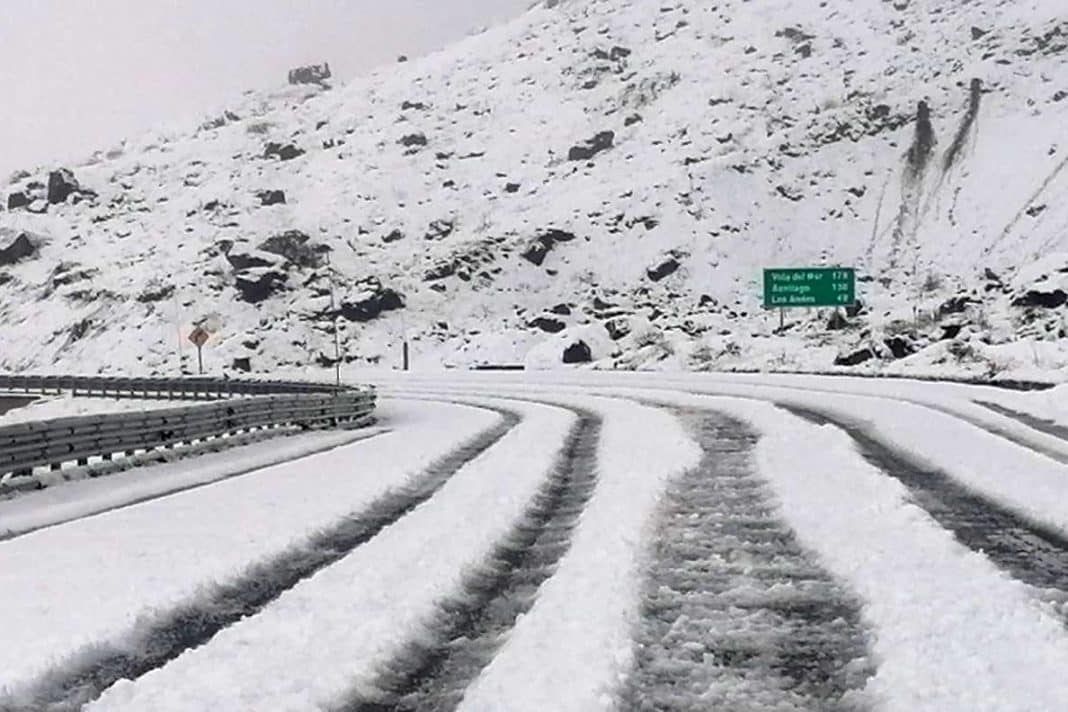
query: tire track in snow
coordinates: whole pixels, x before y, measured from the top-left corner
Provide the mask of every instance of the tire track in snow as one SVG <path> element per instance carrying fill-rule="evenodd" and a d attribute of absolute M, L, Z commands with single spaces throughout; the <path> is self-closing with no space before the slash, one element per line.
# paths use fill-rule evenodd
<path fill-rule="evenodd" d="M 1068 595 L 1068 539 L 1055 531 L 1027 521 L 1000 504 L 973 492 L 941 471 L 915 464 L 906 456 L 897 452 L 860 427 L 823 412 L 794 406 L 779 405 L 784 409 L 813 423 L 838 427 L 852 437 L 861 453 L 868 461 L 888 475 L 900 481 L 911 493 L 915 502 L 967 547 L 986 556 L 998 566 L 1019 580 L 1040 589 L 1052 589 Z"/>
<path fill-rule="evenodd" d="M 596 486 L 596 454 L 602 422 L 599 415 L 573 408 L 579 417 L 566 442 L 556 466 L 522 518 L 484 564 L 466 575 L 462 593 L 443 602 L 422 638 L 411 642 L 381 670 L 375 685 L 379 692 L 372 697 L 355 693 L 335 708 L 344 712 L 392 712 L 453 710 L 458 706 L 468 685 L 490 662 L 518 617 L 532 608 L 539 586 L 554 573 L 556 565 L 570 547 L 572 533 Z"/>
<path fill-rule="evenodd" d="M 1068 427 L 1056 423 L 1030 414 L 1011 409 L 993 402 L 979 401 L 973 401 L 978 405 L 982 406 L 999 414 L 1017 421 L 1031 428 L 1064 440 L 1068 440 Z"/>
<path fill-rule="evenodd" d="M 213 588 L 201 598 L 141 624 L 135 632 L 124 640 L 94 645 L 45 675 L 29 689 L 0 698 L 0 712 L 28 712 L 47 709 L 51 712 L 74 712 L 103 693 L 109 686 L 122 679 L 135 679 L 173 660 L 187 650 L 208 642 L 217 632 L 242 619 L 254 615 L 293 586 L 339 560 L 432 497 L 458 470 L 500 441 L 522 419 L 515 411 L 479 406 L 502 414 L 502 422 L 469 441 L 427 469 L 416 481 L 403 488 L 387 492 L 367 508 L 353 514 L 301 544 L 265 562 L 255 564 L 232 581 Z"/>
<path fill-rule="evenodd" d="M 685 409 L 679 415 L 689 421 L 704 452 L 700 465 L 672 484 L 666 494 L 655 538 L 636 640 L 636 665 L 622 693 L 623 710 L 665 710 L 754 709 L 799 710 L 850 709 L 850 692 L 860 688 L 874 671 L 868 657 L 867 633 L 860 619 L 859 605 L 802 549 L 788 526 L 779 517 L 770 488 L 754 475 L 753 452 L 757 436 L 742 423 L 718 413 Z"/>

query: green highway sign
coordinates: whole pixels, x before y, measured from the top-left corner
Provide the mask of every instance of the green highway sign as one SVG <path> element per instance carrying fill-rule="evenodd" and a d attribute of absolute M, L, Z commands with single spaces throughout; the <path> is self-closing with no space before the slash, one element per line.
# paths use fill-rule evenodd
<path fill-rule="evenodd" d="M 808 268 L 764 269 L 764 304 L 765 308 L 852 306 L 856 300 L 856 279 L 855 268 Z"/>

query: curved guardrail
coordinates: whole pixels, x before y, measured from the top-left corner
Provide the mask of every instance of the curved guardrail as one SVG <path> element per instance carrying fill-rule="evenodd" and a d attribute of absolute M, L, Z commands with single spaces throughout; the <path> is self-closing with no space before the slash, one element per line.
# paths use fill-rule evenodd
<path fill-rule="evenodd" d="M 46 467 L 57 470 L 70 462 L 85 466 L 91 458 L 111 459 L 115 455 L 166 447 L 262 429 L 340 427 L 355 428 L 372 422 L 377 396 L 374 388 L 280 381 L 245 381 L 221 379 L 155 379 L 46 376 L 42 377 L 0 376 L 0 390 L 47 393 L 69 391 L 82 395 L 134 398 L 167 398 L 209 400 L 214 402 L 142 411 L 70 417 L 20 423 L 0 427 L 0 492 L 5 479 L 31 477 L 35 468 Z"/>

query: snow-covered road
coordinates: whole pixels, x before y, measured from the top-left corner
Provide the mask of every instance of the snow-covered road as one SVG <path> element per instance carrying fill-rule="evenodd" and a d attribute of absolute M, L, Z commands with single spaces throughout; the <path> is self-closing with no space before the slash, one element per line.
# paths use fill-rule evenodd
<path fill-rule="evenodd" d="M 549 710 L 1035 710 L 1068 710 L 1068 449 L 1049 396 L 943 384 L 777 376 L 462 374 L 375 377 L 384 393 L 379 434 L 301 458 L 212 481 L 210 460 L 195 474 L 150 469 L 100 493 L 71 487 L 59 501 L 34 503 L 32 517 L 52 525 L 0 543 L 0 710 Z M 71 512 L 139 488 L 158 493 L 150 500 L 66 522 Z"/>

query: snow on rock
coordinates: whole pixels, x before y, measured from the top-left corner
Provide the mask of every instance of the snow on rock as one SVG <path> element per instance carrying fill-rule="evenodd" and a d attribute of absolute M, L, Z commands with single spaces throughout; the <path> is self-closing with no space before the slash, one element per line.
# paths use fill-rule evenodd
<path fill-rule="evenodd" d="M 403 305 L 374 319 L 340 324 L 346 360 L 361 364 L 396 363 L 406 336 L 416 364 L 520 363 L 563 366 L 563 348 L 531 318 L 561 301 L 573 305 L 573 324 L 612 336 L 604 350 L 585 339 L 597 364 L 639 368 L 828 368 L 841 356 L 856 369 L 941 370 L 982 376 L 1029 368 L 1060 379 L 1068 374 L 1068 341 L 1054 275 L 1020 279 L 1020 268 L 1068 247 L 1068 158 L 1063 139 L 1067 20 L 1060 0 L 945 0 L 933 12 L 927 4 L 862 0 L 845 4 L 806 0 L 674 0 L 668 4 L 615 0 L 541 2 L 520 18 L 432 55 L 387 67 L 338 88 L 303 83 L 244 96 L 186 130 L 161 130 L 127 142 L 75 168 L 77 192 L 66 174 L 48 166 L 22 174 L 10 185 L 0 227 L 52 236 L 36 258 L 0 269 L 0 323 L 20 334 L 0 358 L 1 368 L 157 373 L 174 367 L 174 323 L 224 313 L 227 327 L 211 345 L 212 365 L 248 357 L 260 371 L 314 364 L 333 351 L 330 314 L 307 303 L 336 286 L 374 279 L 403 296 Z M 791 311 L 785 332 L 760 304 L 760 269 L 776 265 L 856 265 L 863 307 L 832 331 L 827 310 Z M 231 270 L 219 245 L 262 242 L 296 230 L 331 252 L 331 266 L 304 259 L 254 274 Z M 60 262 L 96 270 L 91 299 L 51 291 L 49 274 Z M 997 349 L 1018 340 L 1053 345 L 1041 362 Z M 137 297 L 164 283 L 175 290 L 169 300 L 144 302 Z M 648 324 L 641 339 L 626 339 L 622 325 L 632 318 Z"/>

